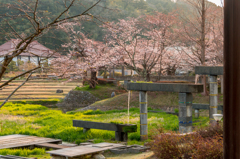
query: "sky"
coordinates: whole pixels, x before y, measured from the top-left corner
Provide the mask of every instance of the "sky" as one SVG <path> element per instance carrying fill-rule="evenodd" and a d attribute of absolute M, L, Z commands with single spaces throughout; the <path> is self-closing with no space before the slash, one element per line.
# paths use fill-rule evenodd
<path fill-rule="evenodd" d="M 207 0 L 214 3 L 219 6 L 222 6 L 222 4 L 224 0 Z"/>

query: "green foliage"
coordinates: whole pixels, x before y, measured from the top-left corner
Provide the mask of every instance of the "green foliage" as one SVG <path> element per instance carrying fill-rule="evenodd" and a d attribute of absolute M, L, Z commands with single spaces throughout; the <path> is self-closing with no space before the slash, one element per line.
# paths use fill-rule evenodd
<path fill-rule="evenodd" d="M 136 83 L 154 83 L 152 81 L 146 82 L 148 81 L 136 81 Z"/>
<path fill-rule="evenodd" d="M 129 126 L 123 127 L 123 132 L 136 132 L 137 130 L 137 125 L 131 125 L 133 126 Z"/>
<path fill-rule="evenodd" d="M 20 59 L 18 59 L 17 62 L 18 67 L 22 67 L 24 65 L 24 61 L 23 61 Z"/>
<path fill-rule="evenodd" d="M 8 72 L 12 71 L 16 72 L 14 71 L 19 71 L 19 69 L 16 62 L 15 61 L 11 61 L 7 68 L 6 73 L 10 73 Z"/>
<path fill-rule="evenodd" d="M 130 133 L 129 135 L 129 139 L 132 140 L 140 141 L 141 139 L 140 133 L 138 132 L 134 132 L 136 133 Z"/>
<path fill-rule="evenodd" d="M 98 109 L 96 110 L 88 110 L 82 113 L 85 115 L 94 115 L 99 114 L 103 114 L 105 113 Z"/>
<path fill-rule="evenodd" d="M 117 124 L 125 124 L 121 121 L 117 120 L 111 120 L 110 123 Z"/>
<path fill-rule="evenodd" d="M 21 104 L 37 104 L 46 106 L 50 105 L 54 105 L 58 103 L 60 100 L 61 99 L 44 99 L 46 100 L 41 100 L 31 101 L 27 101 L 23 100 L 19 101 L 14 101 L 11 103 L 18 104 L 16 103 Z"/>
<path fill-rule="evenodd" d="M 174 111 L 175 113 L 179 113 L 179 109 L 175 108 Z"/>
<path fill-rule="evenodd" d="M 88 85 L 84 85 L 83 87 L 77 87 L 73 90 L 84 91 L 89 91 L 94 89 L 95 90 L 99 89 L 101 87 L 97 85 L 96 86 L 95 88 L 91 88 L 90 85 L 86 84 Z"/>
<path fill-rule="evenodd" d="M 35 149 L 30 150 L 32 149 L 1 149 L 0 151 L 0 155 L 11 155 L 20 156 L 27 157 L 31 155 L 44 155 L 46 151 L 44 150 L 46 149 L 38 148 L 33 148 Z"/>

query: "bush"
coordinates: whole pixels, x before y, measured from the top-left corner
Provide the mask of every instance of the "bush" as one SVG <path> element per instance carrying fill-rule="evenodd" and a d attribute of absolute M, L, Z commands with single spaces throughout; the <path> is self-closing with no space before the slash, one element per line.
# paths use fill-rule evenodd
<path fill-rule="evenodd" d="M 203 128 L 198 129 L 197 132 L 202 138 L 210 139 L 216 136 L 216 135 L 219 136 L 219 135 L 222 136 L 223 134 L 223 125 L 219 125 L 221 124 L 214 126 L 210 126 Z"/>
<path fill-rule="evenodd" d="M 209 126 L 204 129 L 200 129 L 194 133 L 187 135 L 180 135 L 176 133 L 167 133 L 163 134 L 161 129 L 159 132 L 161 132 L 153 136 L 154 141 L 152 141 L 148 144 L 154 153 L 157 158 L 165 159 L 172 158 L 182 158 L 189 159 L 187 158 L 209 159 L 219 159 L 223 158 L 223 139 L 221 136 L 223 131 L 222 130 L 222 126 Z"/>
<path fill-rule="evenodd" d="M 29 149 L 1 149 L 0 151 L 0 155 L 11 155 L 20 156 L 27 157 L 31 155 L 44 155 L 45 153 L 45 149 L 40 148 L 36 148 L 31 150 Z"/>
<path fill-rule="evenodd" d="M 203 159 L 222 159 L 223 157 L 223 141 L 221 137 L 222 136 L 215 136 L 214 138 L 210 139 L 204 139 L 203 137 L 199 136 L 199 137 L 195 139 L 195 144 L 194 142 L 192 149 L 193 147 L 193 153 L 194 158 Z"/>

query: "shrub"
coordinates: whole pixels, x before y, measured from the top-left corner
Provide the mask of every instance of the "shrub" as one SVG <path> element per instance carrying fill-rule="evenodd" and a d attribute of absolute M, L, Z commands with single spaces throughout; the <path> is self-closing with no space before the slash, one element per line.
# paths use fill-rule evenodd
<path fill-rule="evenodd" d="M 211 139 L 204 139 L 203 137 L 199 136 L 196 140 L 195 138 L 195 143 L 193 145 L 193 150 L 194 158 L 203 159 L 222 159 L 223 157 L 223 141 L 221 137 L 222 136 L 216 136 Z"/>
<path fill-rule="evenodd" d="M 157 158 L 166 159 L 172 158 L 176 158 L 187 157 L 187 154 L 190 154 L 192 150 L 187 147 L 189 146 L 184 145 L 180 145 L 183 141 L 183 137 L 175 134 L 176 133 L 168 133 L 166 134 L 156 135 L 154 139 L 154 141 L 150 142 L 149 145 Z"/>
<path fill-rule="evenodd" d="M 223 131 L 222 130 L 222 126 L 210 126 L 208 127 L 199 129 L 199 130 L 192 134 L 186 135 L 180 135 L 176 133 L 167 133 L 163 134 L 159 129 L 159 133 L 155 134 L 153 138 L 154 138 L 154 141 L 152 141 L 148 144 L 158 159 L 159 158 L 165 159 L 172 158 L 184 158 L 189 159 L 187 158 L 209 159 L 219 159 L 223 158 L 223 139 L 221 136 Z"/>
<path fill-rule="evenodd" d="M 217 135 L 217 136 L 221 135 L 219 136 L 223 135 L 223 125 L 220 124 L 215 126 L 210 126 L 203 128 L 198 129 L 197 132 L 201 137 L 206 138 L 212 138 Z"/>

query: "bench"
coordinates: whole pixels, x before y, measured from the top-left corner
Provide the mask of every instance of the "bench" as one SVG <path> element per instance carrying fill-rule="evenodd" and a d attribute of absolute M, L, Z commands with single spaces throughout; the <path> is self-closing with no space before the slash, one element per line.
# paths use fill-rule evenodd
<path fill-rule="evenodd" d="M 131 124 L 121 124 L 107 123 L 95 122 L 87 121 L 77 120 L 73 120 L 73 126 L 76 127 L 84 127 L 83 132 L 85 132 L 91 129 L 100 129 L 104 130 L 115 131 L 115 139 L 118 141 L 127 141 L 128 139 L 128 133 L 132 132 L 136 132 L 137 130 L 137 125 Z"/>

